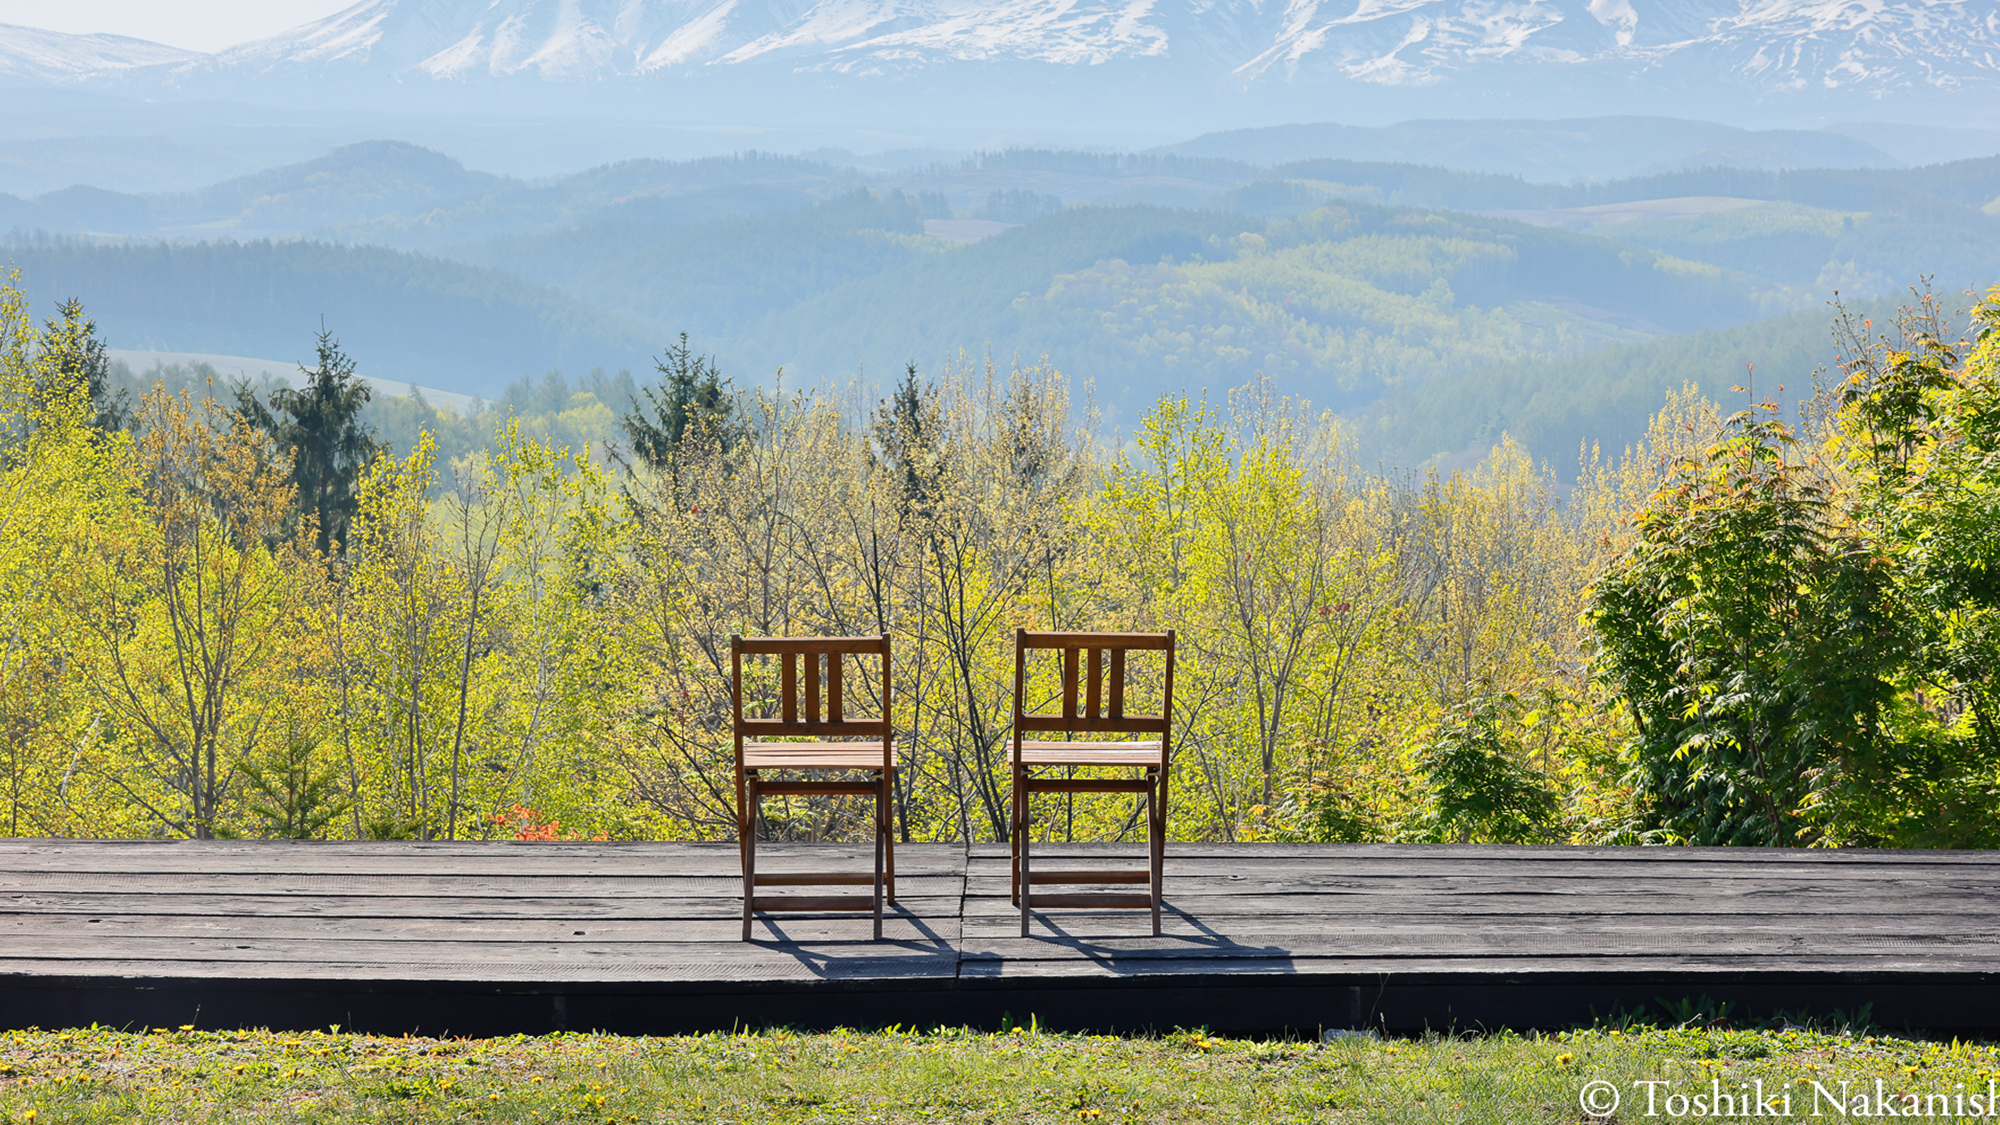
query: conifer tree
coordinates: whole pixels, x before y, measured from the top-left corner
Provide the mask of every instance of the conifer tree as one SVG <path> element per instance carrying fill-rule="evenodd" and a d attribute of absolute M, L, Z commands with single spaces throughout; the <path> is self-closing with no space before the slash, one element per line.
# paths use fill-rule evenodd
<path fill-rule="evenodd" d="M 726 451 L 736 440 L 735 405 L 729 390 L 730 380 L 722 378 L 713 358 L 693 354 L 686 332 L 682 332 L 677 345 L 670 345 L 656 362 L 656 369 L 665 377 L 662 384 L 643 388 L 644 405 L 634 400 L 634 410 L 619 418 L 638 458 L 655 469 L 666 468 L 691 432 L 710 438 Z"/>
<path fill-rule="evenodd" d="M 85 316 L 81 300 L 72 298 L 57 304 L 57 316 L 47 319 L 42 339 L 47 365 L 44 380 L 66 386 L 79 384 L 87 388 L 92 415 L 89 423 L 94 429 L 109 433 L 129 428 L 133 417 L 129 390 L 109 386 L 109 360 L 105 343 L 97 336 L 95 322 Z"/>
<path fill-rule="evenodd" d="M 932 512 L 931 494 L 934 490 L 943 420 L 940 415 L 935 382 L 920 381 L 916 363 L 908 363 L 903 381 L 874 412 L 870 436 L 872 461 L 901 477 L 904 511 L 924 515 Z"/>
<path fill-rule="evenodd" d="M 259 401 L 246 383 L 236 385 L 239 410 L 250 423 L 270 435 L 280 449 L 293 455 L 291 482 L 295 489 L 293 523 L 309 515 L 318 518 L 316 546 L 322 554 L 332 553 L 346 540 L 348 526 L 358 508 L 358 482 L 362 472 L 384 448 L 359 416 L 370 397 L 369 389 L 356 373 L 356 362 L 344 353 L 330 331 L 323 327 L 316 337 L 316 367 L 300 369 L 307 379 L 303 389 L 282 388 L 273 392 L 268 407 Z"/>

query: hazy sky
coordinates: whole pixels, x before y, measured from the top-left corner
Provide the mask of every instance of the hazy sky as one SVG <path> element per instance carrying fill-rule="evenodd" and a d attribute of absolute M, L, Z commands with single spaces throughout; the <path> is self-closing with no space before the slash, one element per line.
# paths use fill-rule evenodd
<path fill-rule="evenodd" d="M 127 0 L 0 0 L 0 22 L 70 33 L 111 33 L 149 40 L 186 49 L 210 51 L 267 36 L 347 8 L 358 0 Z"/>

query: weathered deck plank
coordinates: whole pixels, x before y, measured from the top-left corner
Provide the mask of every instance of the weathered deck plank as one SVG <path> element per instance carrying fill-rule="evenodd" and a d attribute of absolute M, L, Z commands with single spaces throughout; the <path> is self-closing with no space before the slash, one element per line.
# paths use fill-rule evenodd
<path fill-rule="evenodd" d="M 1020 938 L 1004 846 L 911 845 L 897 849 L 899 902 L 876 943 L 865 915 L 760 915 L 752 943 L 741 942 L 738 855 L 733 843 L 504 844 L 0 841 L 0 1023 L 231 1023 L 480 1033 L 565 1027 L 668 1031 L 764 1024 L 989 1023 L 1034 1014 L 1049 1026 L 1310 1029 L 1330 1026 L 1557 1025 L 1666 998 L 1705 995 L 1755 1009 L 1828 1011 L 1871 1003 L 1885 1024 L 1990 1032 L 2000 1027 L 2000 855 L 1995 853 L 1322 845 L 1173 845 L 1168 851 L 1165 933 L 1153 938 L 1145 911 L 1038 911 L 1032 937 Z M 764 870 L 867 868 L 864 846 L 764 846 Z M 1037 862 L 1102 867 L 1140 859 L 1135 845 L 1047 845 Z"/>

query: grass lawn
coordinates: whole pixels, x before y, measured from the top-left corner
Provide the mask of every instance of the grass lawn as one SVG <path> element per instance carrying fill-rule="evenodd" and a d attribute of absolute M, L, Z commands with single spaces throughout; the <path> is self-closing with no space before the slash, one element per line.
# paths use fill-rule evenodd
<path fill-rule="evenodd" d="M 1522 1123 L 1746 1118 L 1756 1112 L 1803 1121 L 1886 1116 L 1970 1117 L 1993 1113 L 1984 1103 L 2000 1062 L 1995 1046 L 1819 1032 L 1633 1027 L 1538 1036 L 1431 1037 L 1409 1040 L 1354 1038 L 1325 1043 L 1233 1040 L 1192 1033 L 1130 1038 L 960 1031 L 791 1033 L 654 1038 L 575 1034 L 484 1040 L 391 1038 L 335 1033 L 74 1030 L 10 1032 L 0 1036 L 0 1120 L 7 1122 L 786 1122 L 1301 1122 Z M 1712 1104 L 1717 1090 L 1737 1099 L 1730 1107 Z"/>

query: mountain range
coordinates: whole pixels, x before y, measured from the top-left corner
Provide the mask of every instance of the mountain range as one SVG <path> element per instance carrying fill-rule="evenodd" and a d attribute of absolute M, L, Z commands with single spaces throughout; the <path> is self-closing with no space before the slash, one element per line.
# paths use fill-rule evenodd
<path fill-rule="evenodd" d="M 1521 115 L 1554 115 L 1587 103 L 1595 111 L 1730 108 L 1780 115 L 1880 109 L 1892 101 L 1909 118 L 1927 111 L 1941 124 L 1993 124 L 2000 66 L 2000 12 L 1987 0 L 1236 0 L 365 0 L 339 14 L 207 56 L 111 36 L 64 36 L 28 28 L 0 27 L 0 74 L 21 81 L 187 96 L 318 96 L 401 105 L 596 104 L 635 113 L 848 115 L 864 108 L 912 119 L 959 114 L 997 122 L 1067 104 L 1073 116 L 1202 124 L 1225 96 L 1237 110 L 1268 118 L 1305 108 L 1347 118 L 1400 110 L 1500 108 Z"/>

